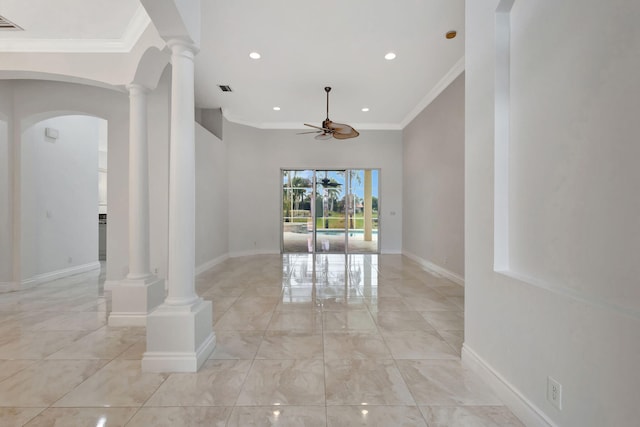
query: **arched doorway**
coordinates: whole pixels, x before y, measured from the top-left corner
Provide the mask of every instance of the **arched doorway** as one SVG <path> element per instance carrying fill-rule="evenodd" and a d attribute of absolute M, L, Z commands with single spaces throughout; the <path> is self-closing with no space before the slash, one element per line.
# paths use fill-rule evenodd
<path fill-rule="evenodd" d="M 100 242 L 99 215 L 106 219 L 108 207 L 106 203 L 107 139 L 107 121 L 93 116 L 75 114 L 49 115 L 23 122 L 20 149 L 20 272 L 23 285 L 29 285 L 99 268 L 99 245 L 103 243 L 106 260 L 106 241 Z"/>

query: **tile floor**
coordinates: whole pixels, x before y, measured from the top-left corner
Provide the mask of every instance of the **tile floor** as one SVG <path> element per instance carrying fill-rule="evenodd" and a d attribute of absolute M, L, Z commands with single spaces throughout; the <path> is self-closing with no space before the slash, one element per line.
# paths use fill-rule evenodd
<path fill-rule="evenodd" d="M 463 289 L 452 282 L 426 273 L 416 263 L 398 255 L 316 255 L 268 255 L 230 259 L 196 278 L 197 293 L 213 302 L 217 347 L 202 369 L 194 374 L 141 373 L 140 360 L 145 349 L 145 329 L 106 327 L 111 295 L 102 291 L 103 276 L 96 271 L 57 280 L 24 291 L 0 294 L 0 426 L 242 426 L 407 426 L 454 427 L 523 426 L 489 389 L 460 364 L 460 351 L 463 340 Z"/>

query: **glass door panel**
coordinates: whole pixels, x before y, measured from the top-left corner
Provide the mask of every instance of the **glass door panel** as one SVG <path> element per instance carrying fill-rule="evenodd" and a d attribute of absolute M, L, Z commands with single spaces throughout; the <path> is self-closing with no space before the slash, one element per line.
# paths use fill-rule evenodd
<path fill-rule="evenodd" d="M 353 169 L 348 171 L 348 183 L 349 193 L 347 196 L 347 215 L 348 253 L 378 253 L 379 248 L 378 237 L 378 213 L 379 191 L 378 184 L 379 170 L 375 169 Z"/>
<path fill-rule="evenodd" d="M 317 253 L 345 253 L 346 245 L 345 210 L 345 171 L 340 171 L 318 170 L 316 174 L 315 220 L 316 230 L 315 240 L 316 244 L 315 248 Z"/>
<path fill-rule="evenodd" d="M 282 170 L 282 184 L 283 188 L 282 199 L 282 251 L 288 253 L 313 252 L 313 182 L 314 172 L 311 170 Z"/>
<path fill-rule="evenodd" d="M 334 254 L 357 253 L 379 253 L 379 227 L 378 214 L 380 169 L 318 170 L 300 170 L 282 170 L 282 212 L 281 219 L 282 239 L 281 248 L 283 253 L 314 253 Z"/>

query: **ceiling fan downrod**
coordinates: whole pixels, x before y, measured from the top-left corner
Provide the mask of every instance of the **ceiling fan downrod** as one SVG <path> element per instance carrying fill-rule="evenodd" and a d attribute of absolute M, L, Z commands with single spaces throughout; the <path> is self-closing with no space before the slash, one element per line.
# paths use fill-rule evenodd
<path fill-rule="evenodd" d="M 328 117 L 329 109 L 329 92 L 331 91 L 331 87 L 325 87 L 324 89 L 327 95 L 326 110 L 326 120 L 329 121 L 329 115 Z"/>

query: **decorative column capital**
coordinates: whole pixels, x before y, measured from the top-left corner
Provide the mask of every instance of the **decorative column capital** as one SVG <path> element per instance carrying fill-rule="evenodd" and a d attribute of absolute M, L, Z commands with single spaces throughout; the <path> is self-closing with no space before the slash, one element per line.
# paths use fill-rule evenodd
<path fill-rule="evenodd" d="M 182 56 L 186 58 L 193 59 L 198 52 L 199 52 L 199 48 L 191 42 L 181 39 L 171 39 L 166 43 L 167 47 L 171 50 L 172 56 L 177 55 Z"/>
<path fill-rule="evenodd" d="M 125 86 L 129 93 L 130 96 L 142 95 L 146 94 L 150 92 L 149 88 L 143 85 L 136 83 L 131 83 Z"/>

